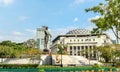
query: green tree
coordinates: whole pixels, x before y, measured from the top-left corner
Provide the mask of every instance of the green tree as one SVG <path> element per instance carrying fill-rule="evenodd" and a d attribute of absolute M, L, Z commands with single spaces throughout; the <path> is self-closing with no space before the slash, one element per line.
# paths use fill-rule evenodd
<path fill-rule="evenodd" d="M 67 45 L 58 44 L 58 50 L 59 48 L 58 54 L 67 54 L 67 50 L 66 52 L 67 49 Z"/>
<path fill-rule="evenodd" d="M 118 31 L 120 31 L 120 0 L 104 0 L 107 2 L 103 4 L 104 3 L 101 3 L 97 6 L 95 6 L 91 8 L 86 9 L 86 12 L 93 11 L 95 13 L 99 13 L 101 16 L 100 17 L 96 19 L 93 19 L 90 21 L 96 25 L 96 28 L 93 28 L 93 33 L 97 33 L 101 34 L 103 31 L 112 30 L 117 39 L 119 38 L 120 40 L 120 37 L 118 35 Z"/>
<path fill-rule="evenodd" d="M 13 46 L 17 44 L 14 42 L 9 41 L 11 40 L 5 40 L 7 41 L 2 41 L 0 44 L 0 45 L 7 46 Z"/>
<path fill-rule="evenodd" d="M 31 62 L 34 62 L 34 59 L 38 59 L 40 62 L 41 58 L 41 53 L 42 53 L 39 49 L 35 48 L 31 48 L 27 49 L 27 50 L 26 54 L 28 57 L 29 58 L 33 61 Z"/>
<path fill-rule="evenodd" d="M 115 49 L 110 47 L 110 45 L 108 46 L 103 46 L 97 47 L 98 51 L 102 54 L 99 56 L 105 60 L 105 62 L 110 62 L 113 58 L 115 50 Z"/>
<path fill-rule="evenodd" d="M 34 47 L 38 44 L 37 43 L 34 39 L 30 39 L 28 40 L 24 43 L 27 48 L 36 48 Z"/>

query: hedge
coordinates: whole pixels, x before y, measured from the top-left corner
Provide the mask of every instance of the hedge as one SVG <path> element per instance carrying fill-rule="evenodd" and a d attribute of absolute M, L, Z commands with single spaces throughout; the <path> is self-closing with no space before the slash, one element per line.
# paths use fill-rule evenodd
<path fill-rule="evenodd" d="M 0 64 L 0 68 L 37 68 L 38 66 L 38 64 Z"/>

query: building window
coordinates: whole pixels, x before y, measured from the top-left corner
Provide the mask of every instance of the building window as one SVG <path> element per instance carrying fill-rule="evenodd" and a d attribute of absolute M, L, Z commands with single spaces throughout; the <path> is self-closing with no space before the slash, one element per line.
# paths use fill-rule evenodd
<path fill-rule="evenodd" d="M 79 38 L 78 41 L 79 43 Z"/>
<path fill-rule="evenodd" d="M 93 46 L 89 46 L 90 50 L 92 47 Z"/>
<path fill-rule="evenodd" d="M 74 38 L 74 43 L 76 41 Z"/>
<path fill-rule="evenodd" d="M 106 43 L 106 40 L 104 40 L 104 43 Z"/>
<path fill-rule="evenodd" d="M 85 39 L 85 41 L 88 41 L 90 39 Z"/>
<path fill-rule="evenodd" d="M 70 46 L 70 50 L 72 50 L 72 46 Z"/>
<path fill-rule="evenodd" d="M 74 46 L 74 50 L 76 50 L 76 46 Z"/>
<path fill-rule="evenodd" d="M 83 41 L 83 39 L 80 40 Z"/>
<path fill-rule="evenodd" d="M 91 39 L 88 40 L 91 41 Z"/>
<path fill-rule="evenodd" d="M 84 49 L 84 46 L 81 46 L 82 50 Z"/>
<path fill-rule="evenodd" d="M 69 52 L 72 53 L 72 51 Z"/>
<path fill-rule="evenodd" d="M 80 50 L 80 46 L 78 46 L 78 50 Z"/>
<path fill-rule="evenodd" d="M 62 44 L 62 42 L 59 43 Z"/>
<path fill-rule="evenodd" d="M 70 55 L 72 55 L 72 51 L 70 51 Z"/>
<path fill-rule="evenodd" d="M 95 41 L 95 39 L 92 40 Z"/>
<path fill-rule="evenodd" d="M 72 42 L 71 38 L 70 41 L 71 42 Z"/>
<path fill-rule="evenodd" d="M 85 46 L 86 50 L 88 49 L 88 46 Z"/>
<path fill-rule="evenodd" d="M 80 51 L 78 51 L 78 56 L 80 56 Z"/>

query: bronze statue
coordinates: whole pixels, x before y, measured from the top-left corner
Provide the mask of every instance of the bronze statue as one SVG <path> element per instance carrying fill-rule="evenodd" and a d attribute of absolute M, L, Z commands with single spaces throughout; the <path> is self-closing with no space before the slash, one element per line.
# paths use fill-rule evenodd
<path fill-rule="evenodd" d="M 44 42 L 44 46 L 46 50 L 47 48 L 47 46 L 50 39 L 52 37 L 48 30 L 48 27 L 46 26 L 44 26 L 45 29 L 44 34 L 45 32 Z"/>

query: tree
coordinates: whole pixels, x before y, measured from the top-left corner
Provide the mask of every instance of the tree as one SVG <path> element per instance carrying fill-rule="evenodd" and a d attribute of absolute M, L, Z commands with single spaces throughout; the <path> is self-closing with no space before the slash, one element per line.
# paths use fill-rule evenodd
<path fill-rule="evenodd" d="M 11 40 L 5 40 L 7 41 L 2 41 L 0 44 L 0 45 L 7 46 L 15 46 L 16 44 L 16 43 L 9 41 Z"/>
<path fill-rule="evenodd" d="M 36 48 L 34 47 L 38 44 L 37 43 L 34 39 L 30 39 L 25 42 L 25 46 L 28 48 Z"/>
<path fill-rule="evenodd" d="M 101 46 L 97 47 L 97 50 L 102 54 L 99 56 L 105 60 L 105 62 L 111 62 L 112 61 L 115 54 L 114 55 L 115 51 L 115 48 L 113 48 L 109 45 L 105 46 Z"/>
<path fill-rule="evenodd" d="M 35 48 L 29 48 L 27 52 L 26 51 L 26 55 L 28 55 L 28 56 L 32 61 L 33 63 L 34 61 L 34 59 L 38 59 L 40 62 L 41 58 L 41 53 L 42 53 L 39 49 Z"/>
<path fill-rule="evenodd" d="M 101 16 L 100 17 L 96 19 L 93 19 L 90 21 L 96 25 L 96 28 L 93 28 L 93 33 L 96 33 L 101 34 L 103 31 L 112 30 L 117 39 L 119 38 L 120 40 L 120 37 L 118 35 L 118 31 L 120 31 L 120 11 L 119 13 L 120 9 L 120 0 L 106 0 L 106 3 L 105 4 L 101 3 L 97 6 L 95 6 L 91 8 L 86 9 L 86 12 L 93 11 L 95 13 L 99 13 Z"/>
<path fill-rule="evenodd" d="M 58 50 L 59 48 L 58 54 L 67 54 L 67 50 L 66 52 L 67 49 L 67 45 L 58 44 Z"/>

